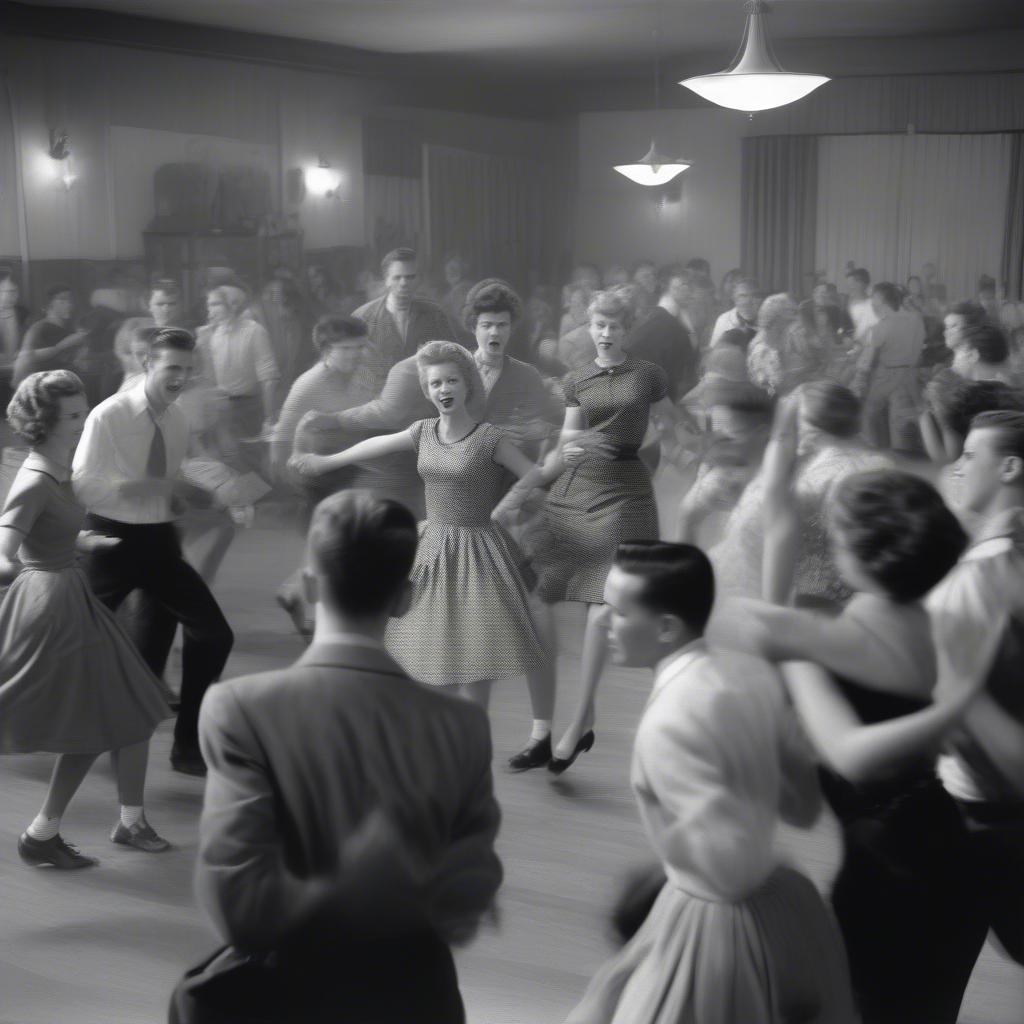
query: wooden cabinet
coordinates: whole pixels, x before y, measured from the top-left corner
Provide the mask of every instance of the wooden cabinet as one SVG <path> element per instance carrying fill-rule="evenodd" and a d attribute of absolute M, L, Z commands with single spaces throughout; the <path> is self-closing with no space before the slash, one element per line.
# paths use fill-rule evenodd
<path fill-rule="evenodd" d="M 181 282 L 185 308 L 189 311 L 201 306 L 207 270 L 212 267 L 228 267 L 257 292 L 276 267 L 287 267 L 298 276 L 302 269 L 302 233 L 297 231 L 269 235 L 225 230 L 191 233 L 151 230 L 143 232 L 145 259 L 148 277 L 165 275 Z"/>

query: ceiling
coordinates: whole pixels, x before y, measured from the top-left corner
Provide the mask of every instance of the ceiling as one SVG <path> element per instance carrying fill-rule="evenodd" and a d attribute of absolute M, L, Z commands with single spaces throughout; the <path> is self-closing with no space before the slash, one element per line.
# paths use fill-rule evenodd
<path fill-rule="evenodd" d="M 649 67 L 654 54 L 704 71 L 725 65 L 736 50 L 744 19 L 743 0 L 22 0 L 35 8 L 74 8 L 308 41 L 418 59 L 460 71 L 620 78 L 629 68 Z M 812 41 L 836 42 L 858 38 L 953 37 L 964 34 L 1024 29 L 1024 0 L 773 0 L 770 4 L 769 30 L 779 52 L 805 52 Z M 49 11 L 54 23 L 61 16 Z"/>

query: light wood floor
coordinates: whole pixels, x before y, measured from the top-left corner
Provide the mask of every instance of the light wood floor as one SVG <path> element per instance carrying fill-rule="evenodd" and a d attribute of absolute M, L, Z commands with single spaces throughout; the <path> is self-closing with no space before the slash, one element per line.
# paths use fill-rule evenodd
<path fill-rule="evenodd" d="M 148 801 L 150 819 L 176 846 L 164 855 L 146 855 L 112 845 L 106 840 L 117 810 L 109 764 L 97 764 L 65 819 L 65 837 L 103 859 L 98 869 L 68 874 L 27 869 L 16 857 L 15 838 L 37 811 L 52 760 L 44 756 L 8 757 L 0 762 L 0 1024 L 155 1024 L 166 1019 L 166 999 L 180 972 L 216 944 L 193 903 L 190 885 L 203 783 L 169 771 L 170 729 L 164 724 L 153 742 Z M 470 1024 L 550 1024 L 562 1020 L 611 948 L 605 928 L 607 910 L 623 873 L 648 857 L 627 783 L 631 737 L 651 681 L 640 672 L 610 672 L 601 690 L 596 747 L 558 782 L 542 771 L 513 776 L 503 773 L 503 760 L 523 743 L 530 716 L 525 684 L 514 680 L 495 688 L 493 703 L 496 785 L 505 815 L 498 848 L 506 868 L 499 929 L 486 931 L 457 958 Z M 242 535 L 229 555 L 216 591 L 237 638 L 229 675 L 287 664 L 303 649 L 273 601 L 274 587 L 292 570 L 300 545 L 287 530 L 257 529 Z M 987 947 L 975 972 L 961 1018 L 971 1024 L 1020 1024 L 1024 1019 L 1024 973 Z M 784 833 L 780 844 L 824 887 L 835 867 L 837 850 L 832 822 L 825 820 L 810 834 Z M 570 608 L 559 611 L 561 707 L 564 716 L 575 694 L 582 612 Z"/>

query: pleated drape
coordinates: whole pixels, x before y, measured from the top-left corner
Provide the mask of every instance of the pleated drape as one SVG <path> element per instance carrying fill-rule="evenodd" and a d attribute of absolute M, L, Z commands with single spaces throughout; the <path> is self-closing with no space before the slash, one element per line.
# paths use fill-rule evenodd
<path fill-rule="evenodd" d="M 934 263 L 952 301 L 973 295 L 979 274 L 999 274 L 1006 225 L 1012 137 L 1008 135 L 941 135 L 823 136 L 819 141 L 817 205 L 817 264 L 832 281 L 842 283 L 848 262 L 867 269 L 875 281 L 888 280 L 902 285 L 910 275 L 920 275 L 923 264 Z"/>
<path fill-rule="evenodd" d="M 743 139 L 742 163 L 742 266 L 745 273 L 752 275 L 770 292 L 787 291 L 798 297 L 809 293 L 814 281 L 818 172 L 817 139 L 812 137 L 774 136 Z"/>
<path fill-rule="evenodd" d="M 1012 137 L 1006 221 L 1003 243 L 1001 270 L 1008 298 L 1019 300 L 1024 299 L 1024 135 L 1018 134 Z"/>
<path fill-rule="evenodd" d="M 503 277 L 525 290 L 535 281 L 555 279 L 560 248 L 557 225 L 561 222 L 555 211 L 554 169 L 545 163 L 518 157 L 489 155 L 429 144 L 426 148 L 426 187 L 429 248 L 433 261 L 443 259 L 446 253 L 457 252 L 469 261 L 475 277 L 496 276 Z"/>

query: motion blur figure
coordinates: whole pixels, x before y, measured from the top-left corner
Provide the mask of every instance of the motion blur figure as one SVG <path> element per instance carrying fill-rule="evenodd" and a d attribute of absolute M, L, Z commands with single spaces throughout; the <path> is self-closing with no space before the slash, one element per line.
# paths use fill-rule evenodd
<path fill-rule="evenodd" d="M 200 728 L 202 748 L 210 769 L 200 830 L 195 894 L 227 947 L 187 974 L 174 995 L 170 1019 L 177 1024 L 249 1021 L 314 1024 L 345 1020 L 367 1024 L 462 1024 L 465 1018 L 449 945 L 471 938 L 501 883 L 502 869 L 493 847 L 501 813 L 492 791 L 490 734 L 483 710 L 413 682 L 383 649 L 387 621 L 407 609 L 418 528 L 409 512 L 396 503 L 357 489 L 333 495 L 317 506 L 310 532 L 305 586 L 316 603 L 315 634 L 311 648 L 292 667 L 220 683 L 203 705 Z"/>

